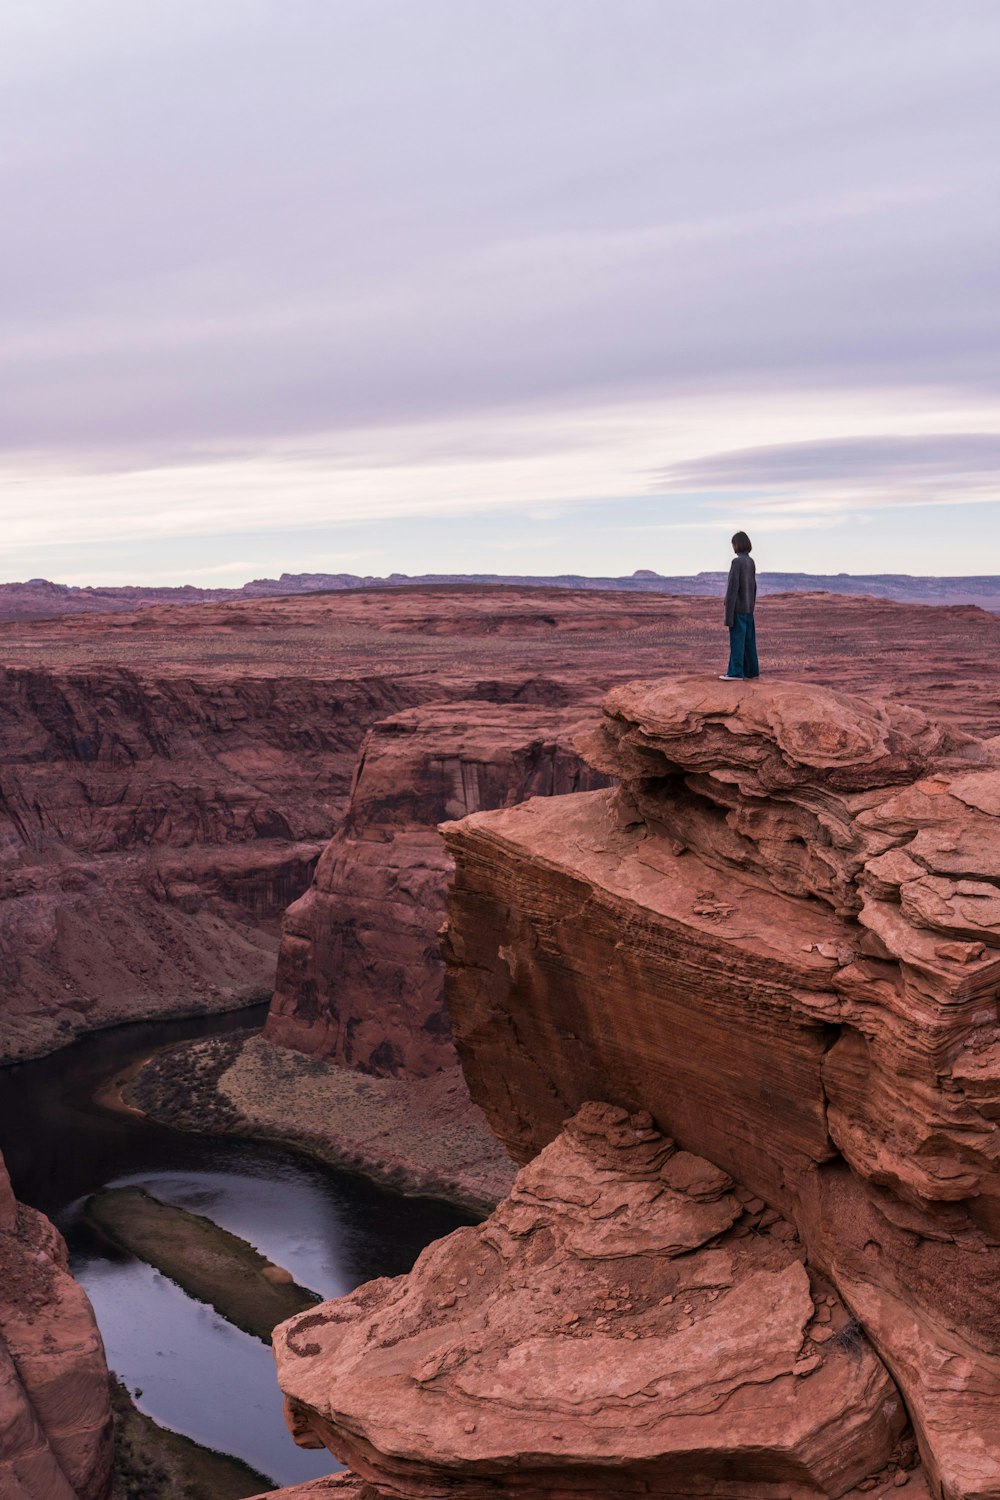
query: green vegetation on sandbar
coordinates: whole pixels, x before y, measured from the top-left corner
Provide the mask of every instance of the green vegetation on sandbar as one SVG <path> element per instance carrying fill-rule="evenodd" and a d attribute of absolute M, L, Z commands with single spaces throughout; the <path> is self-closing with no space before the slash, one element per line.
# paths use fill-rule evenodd
<path fill-rule="evenodd" d="M 269 1344 L 274 1326 L 320 1300 L 315 1294 L 295 1284 L 288 1275 L 245 1242 L 204 1217 L 161 1202 L 139 1187 L 106 1190 L 87 1199 L 84 1212 L 89 1223 L 115 1244 L 158 1269 L 196 1299 L 211 1305 L 229 1322 Z"/>
<path fill-rule="evenodd" d="M 272 1490 L 273 1482 L 241 1461 L 202 1446 L 188 1438 L 164 1428 L 137 1409 L 123 1384 L 112 1376 L 112 1402 L 115 1426 L 115 1463 L 112 1500 L 242 1500 Z"/>

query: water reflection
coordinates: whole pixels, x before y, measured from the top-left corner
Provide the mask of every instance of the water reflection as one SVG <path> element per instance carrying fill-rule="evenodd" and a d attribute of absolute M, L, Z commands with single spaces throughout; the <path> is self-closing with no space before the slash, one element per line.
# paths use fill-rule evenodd
<path fill-rule="evenodd" d="M 327 1297 L 342 1295 L 369 1278 L 406 1272 L 425 1245 L 468 1219 L 440 1204 L 398 1197 L 268 1145 L 187 1135 L 99 1107 L 92 1097 L 102 1083 L 160 1045 L 259 1023 L 265 1008 L 253 1012 L 177 1023 L 149 1023 L 91 1036 L 48 1058 L 0 1071 L 0 1142 L 19 1196 L 54 1217 L 69 1242 L 72 1268 L 93 1301 L 111 1365 L 130 1388 L 143 1390 L 139 1405 L 159 1422 L 221 1451 L 233 1453 L 283 1485 L 331 1472 L 331 1456 L 297 1449 L 284 1429 L 271 1352 L 149 1267 L 104 1245 L 80 1220 L 84 1197 L 104 1186 L 138 1185 L 170 1203 L 205 1215 L 290 1271 L 297 1282 Z"/>
<path fill-rule="evenodd" d="M 136 1405 L 157 1420 L 220 1451 L 235 1454 L 277 1484 L 293 1484 L 334 1471 L 337 1466 L 328 1453 L 298 1450 L 287 1435 L 276 1390 L 274 1363 L 269 1347 L 225 1322 L 212 1309 L 187 1297 L 177 1286 L 145 1264 L 129 1259 L 115 1264 L 101 1258 L 75 1259 L 73 1268 L 92 1301 L 104 1339 L 109 1363 L 132 1390 L 142 1390 Z"/>
<path fill-rule="evenodd" d="M 352 1234 L 351 1205 L 323 1181 L 317 1182 L 315 1173 L 294 1160 L 250 1160 L 241 1160 L 238 1171 L 135 1173 L 114 1180 L 110 1186 L 140 1186 L 162 1201 L 206 1217 L 254 1246 L 261 1254 L 290 1271 L 296 1282 L 326 1298 L 344 1295 L 367 1276 L 358 1270 L 351 1243 L 356 1239 L 367 1240 L 363 1221 Z M 370 1217 L 360 1203 L 353 1210 L 360 1221 Z"/>

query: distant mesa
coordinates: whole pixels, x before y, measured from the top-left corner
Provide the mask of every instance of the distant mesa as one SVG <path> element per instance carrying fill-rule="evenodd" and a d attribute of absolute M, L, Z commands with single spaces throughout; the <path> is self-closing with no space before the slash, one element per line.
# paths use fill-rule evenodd
<path fill-rule="evenodd" d="M 39 578 L 0 584 L 0 620 L 31 620 L 70 614 L 130 611 L 156 604 L 184 605 L 347 591 L 450 587 L 483 588 L 553 588 L 669 595 L 685 598 L 722 596 L 728 575 L 724 569 L 685 575 L 664 575 L 645 567 L 625 576 L 553 575 L 507 575 L 492 573 L 407 575 L 396 571 L 384 577 L 346 573 L 283 573 L 277 578 L 256 578 L 237 588 L 226 587 L 126 585 L 66 585 Z M 758 575 L 760 594 L 811 593 L 863 596 L 912 604 L 971 605 L 1000 613 L 1000 575 L 936 577 L 899 574 L 852 575 L 761 570 Z"/>

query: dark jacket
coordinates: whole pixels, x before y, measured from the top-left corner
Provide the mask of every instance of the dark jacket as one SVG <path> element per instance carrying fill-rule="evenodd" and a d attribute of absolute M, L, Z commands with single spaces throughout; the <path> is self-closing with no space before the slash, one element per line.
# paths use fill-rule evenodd
<path fill-rule="evenodd" d="M 755 606 L 756 591 L 755 565 L 749 554 L 739 553 L 734 556 L 730 569 L 725 600 L 725 622 L 727 626 L 734 626 L 736 614 L 752 614 Z"/>

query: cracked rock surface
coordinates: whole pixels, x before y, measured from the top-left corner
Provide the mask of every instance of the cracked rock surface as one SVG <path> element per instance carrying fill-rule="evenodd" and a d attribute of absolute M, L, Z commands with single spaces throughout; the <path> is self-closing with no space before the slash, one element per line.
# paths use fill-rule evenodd
<path fill-rule="evenodd" d="M 794 1229 L 711 1163 L 676 1147 L 642 1114 L 591 1102 L 518 1177 L 510 1195 L 481 1226 L 458 1231 L 426 1250 L 409 1277 L 378 1281 L 281 1325 L 274 1335 L 279 1375 L 299 1441 L 322 1441 L 362 1476 L 392 1495 L 476 1497 L 481 1495 L 630 1497 L 639 1495 L 785 1497 L 839 1496 L 890 1464 L 907 1427 L 902 1402 L 881 1360 L 830 1285 L 807 1271 Z"/>
<path fill-rule="evenodd" d="M 717 1162 L 796 1227 L 811 1263 L 830 1276 L 888 1365 L 911 1412 L 932 1491 L 949 1499 L 1000 1497 L 1000 943 L 1000 772 L 996 743 L 936 723 L 923 710 L 794 682 L 727 683 L 686 677 L 614 688 L 601 726 L 580 742 L 583 753 L 619 787 L 475 816 L 444 828 L 457 868 L 449 906 L 447 997 L 457 1046 L 473 1097 L 517 1159 L 525 1161 L 552 1140 L 586 1098 L 648 1112 L 682 1147 Z"/>

